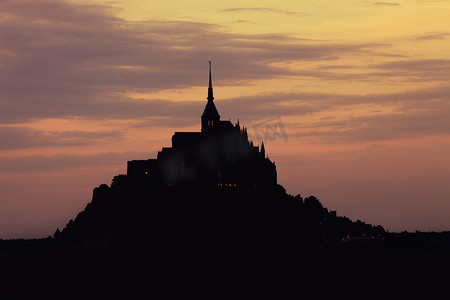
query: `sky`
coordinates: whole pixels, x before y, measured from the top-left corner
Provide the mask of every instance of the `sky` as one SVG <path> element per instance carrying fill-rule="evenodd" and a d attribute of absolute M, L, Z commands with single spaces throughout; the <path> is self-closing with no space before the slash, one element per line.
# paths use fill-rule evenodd
<path fill-rule="evenodd" d="M 124 1 L 0 0 L 0 238 L 42 238 L 61 229 L 91 202 L 93 188 L 103 183 L 110 184 L 113 176 L 125 173 L 127 160 L 155 158 L 160 149 L 171 145 L 171 137 L 174 131 L 200 131 L 200 115 L 206 103 L 208 79 L 208 60 L 212 60 L 215 103 L 222 118 L 246 126 L 256 146 L 263 140 L 269 158 L 276 163 L 279 183 L 291 194 L 315 195 L 327 208 L 351 219 L 382 226 L 389 231 L 450 231 L 450 1 L 432 0 L 386 1 L 327 0 L 279 1 L 130 0 Z"/>

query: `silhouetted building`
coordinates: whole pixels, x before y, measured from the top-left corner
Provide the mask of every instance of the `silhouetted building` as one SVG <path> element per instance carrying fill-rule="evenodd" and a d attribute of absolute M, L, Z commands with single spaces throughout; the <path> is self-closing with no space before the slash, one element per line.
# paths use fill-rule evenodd
<path fill-rule="evenodd" d="M 214 102 L 210 63 L 209 72 L 209 82 L 207 102 L 201 118 L 201 132 L 176 132 L 172 137 L 172 147 L 166 147 L 159 151 L 156 159 L 128 161 L 127 175 L 135 185 L 147 185 L 200 186 L 218 186 L 231 187 L 277 185 L 276 165 L 265 155 L 264 143 L 261 144 L 261 149 L 248 140 L 247 129 L 240 127 L 239 121 L 234 125 L 229 121 L 221 121 L 220 116 Z"/>

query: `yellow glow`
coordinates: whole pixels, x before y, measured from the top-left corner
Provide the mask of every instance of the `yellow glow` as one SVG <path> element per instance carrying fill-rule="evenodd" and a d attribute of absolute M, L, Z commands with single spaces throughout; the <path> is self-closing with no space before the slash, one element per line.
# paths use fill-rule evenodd
<path fill-rule="evenodd" d="M 122 0 L 113 2 L 116 8 L 114 13 L 121 17 L 131 20 L 186 20 L 218 24 L 227 28 L 227 30 L 242 33 L 278 33 L 283 32 L 297 34 L 305 37 L 342 39 L 350 37 L 360 39 L 367 39 L 376 40 L 382 38 L 427 32 L 450 27 L 450 20 L 448 16 L 450 5 L 449 1 L 408 1 L 404 0 L 379 2 L 352 0 L 343 0 L 338 3 L 332 0 L 315 1 L 311 0 L 302 1 L 282 0 L 275 2 L 269 0 L 247 1 L 243 2 L 235 0 L 221 1 L 213 1 L 195 0 L 189 1 L 171 0 L 156 2 L 137 0 Z M 107 0 L 88 1 L 80 0 L 74 2 L 89 3 L 103 3 L 111 5 L 111 1 Z M 389 3 L 393 5 L 382 5 L 376 3 Z"/>

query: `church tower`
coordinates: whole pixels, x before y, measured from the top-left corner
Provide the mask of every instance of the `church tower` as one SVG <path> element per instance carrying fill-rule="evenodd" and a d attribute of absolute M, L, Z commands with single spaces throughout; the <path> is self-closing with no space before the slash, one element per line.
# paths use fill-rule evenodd
<path fill-rule="evenodd" d="M 209 132 L 220 125 L 220 116 L 217 110 L 213 101 L 214 97 L 213 96 L 212 79 L 211 70 L 211 61 L 209 61 L 209 82 L 207 102 L 205 108 L 201 117 L 201 132 Z"/>
<path fill-rule="evenodd" d="M 265 158 L 265 149 L 263 141 L 262 140 L 261 151 L 260 149 L 261 156 L 264 160 Z"/>
<path fill-rule="evenodd" d="M 127 175 L 135 185 L 154 185 L 171 186 L 232 188 L 277 185 L 276 165 L 266 156 L 266 150 L 263 141 L 260 147 L 253 145 L 253 142 L 248 140 L 247 128 L 240 125 L 239 120 L 233 125 L 230 120 L 220 120 L 220 116 L 214 103 L 211 62 L 209 62 L 209 81 L 207 102 L 201 117 L 201 132 L 175 132 L 172 138 L 172 147 L 164 147 L 157 155 L 156 159 L 128 161 Z"/>

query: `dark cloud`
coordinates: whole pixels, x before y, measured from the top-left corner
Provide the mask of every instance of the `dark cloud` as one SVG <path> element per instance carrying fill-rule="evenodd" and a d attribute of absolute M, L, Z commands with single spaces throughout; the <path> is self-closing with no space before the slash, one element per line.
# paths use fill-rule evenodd
<path fill-rule="evenodd" d="M 219 85 L 244 85 L 258 79 L 285 78 L 316 78 L 322 80 L 349 82 L 355 81 L 384 82 L 388 78 L 412 81 L 435 80 L 448 82 L 450 61 L 443 59 L 413 60 L 399 59 L 384 63 L 368 65 L 363 73 L 359 67 L 342 64 L 332 68 L 328 62 L 350 54 L 360 57 L 377 55 L 388 56 L 374 51 L 389 45 L 368 43 L 352 43 L 303 39 L 284 34 L 241 34 L 229 33 L 219 26 L 206 23 L 183 21 L 150 21 L 130 22 L 114 16 L 109 6 L 72 4 L 62 1 L 20 1 L 1 1 L 0 43 L 0 118 L 3 125 L 44 118 L 126 119 L 142 120 L 129 126 L 190 126 L 196 123 L 205 103 L 200 101 L 207 95 L 199 95 L 199 99 L 186 99 L 177 102 L 164 99 L 132 99 L 126 95 L 131 92 L 147 92 L 207 85 L 206 60 L 214 60 L 214 84 Z M 401 92 L 359 95 L 346 95 L 326 93 L 287 93 L 280 91 L 269 94 L 223 99 L 218 94 L 216 103 L 223 118 L 242 116 L 250 123 L 276 116 L 299 116 L 332 109 L 341 106 L 367 103 L 394 104 L 406 112 L 413 109 L 417 102 L 434 100 L 437 106 L 445 107 L 450 90 L 447 85 L 434 88 Z M 0 127 L 0 136 L 8 141 L 2 144 L 3 149 L 39 146 L 101 143 L 118 135 L 114 132 L 41 132 L 19 127 Z M 316 62 L 315 67 L 294 70 L 280 66 L 291 62 Z M 241 8 L 240 9 L 267 12 L 288 13 L 280 10 L 267 8 Z M 399 125 L 407 120 L 398 119 Z M 387 3 L 375 2 L 382 6 Z"/>
<path fill-rule="evenodd" d="M 373 44 L 355 44 L 303 39 L 281 34 L 234 34 L 225 32 L 220 26 L 205 23 L 182 21 L 151 21 L 133 22 L 114 17 L 108 6 L 71 4 L 63 1 L 9 1 L 0 2 L 1 19 L 0 24 L 0 94 L 0 117 L 3 123 L 22 122 L 31 119 L 58 117 L 137 118 L 148 112 L 151 116 L 160 113 L 165 116 L 168 108 L 173 115 L 183 109 L 183 105 L 174 108 L 172 103 L 156 100 L 149 102 L 129 99 L 123 95 L 128 92 L 149 92 L 165 89 L 173 89 L 206 85 L 207 77 L 205 64 L 208 58 L 214 60 L 214 68 L 221 70 L 215 74 L 215 84 L 239 84 L 252 80 L 290 76 L 327 76 L 322 72 L 292 71 L 274 65 L 291 61 L 326 61 L 351 53 L 364 53 L 377 46 Z"/>

